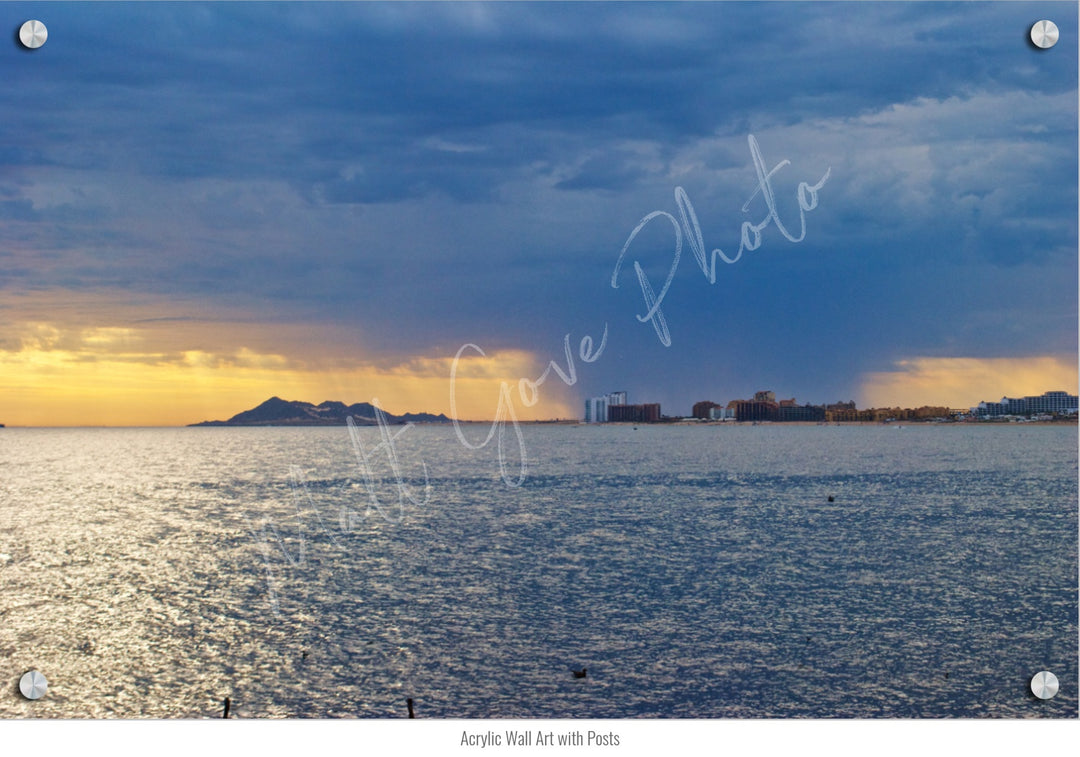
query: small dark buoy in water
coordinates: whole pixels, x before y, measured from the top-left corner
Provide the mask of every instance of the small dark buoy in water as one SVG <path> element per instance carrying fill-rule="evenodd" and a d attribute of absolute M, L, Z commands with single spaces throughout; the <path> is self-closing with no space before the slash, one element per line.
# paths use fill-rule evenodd
<path fill-rule="evenodd" d="M 224 704 L 223 719 L 228 719 L 231 705 L 230 698 L 226 697 L 224 700 Z"/>
<path fill-rule="evenodd" d="M 414 709 L 413 704 L 413 698 L 407 698 L 408 718 L 411 719 L 415 719 Z"/>
<path fill-rule="evenodd" d="M 946 672 L 944 674 L 945 679 L 947 680 L 949 678 L 949 674 L 950 673 Z"/>
<path fill-rule="evenodd" d="M 307 651 L 303 651 L 302 654 L 302 660 L 306 660 L 308 656 L 308 652 Z"/>
<path fill-rule="evenodd" d="M 587 673 L 586 667 L 579 670 L 574 670 L 572 671 L 574 678 L 580 679 L 586 677 Z"/>
<path fill-rule="evenodd" d="M 829 495 L 827 499 L 828 502 L 834 502 L 834 496 L 830 495 Z"/>

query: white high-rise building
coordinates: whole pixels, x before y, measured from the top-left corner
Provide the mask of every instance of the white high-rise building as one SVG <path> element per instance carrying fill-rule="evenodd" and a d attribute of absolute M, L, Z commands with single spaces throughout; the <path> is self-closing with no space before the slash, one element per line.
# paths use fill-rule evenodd
<path fill-rule="evenodd" d="M 998 402 L 980 402 L 978 406 L 972 408 L 973 414 L 980 415 L 996 416 L 1003 415 L 1022 415 L 1052 413 L 1066 414 L 1077 413 L 1078 403 L 1078 395 L 1071 395 L 1064 391 L 1049 391 L 1040 396 L 1027 396 L 1021 399 L 1004 397 Z"/>
<path fill-rule="evenodd" d="M 609 418 L 608 408 L 613 405 L 627 405 L 627 391 L 616 391 L 603 396 L 586 399 L 585 404 L 585 423 L 607 423 Z"/>

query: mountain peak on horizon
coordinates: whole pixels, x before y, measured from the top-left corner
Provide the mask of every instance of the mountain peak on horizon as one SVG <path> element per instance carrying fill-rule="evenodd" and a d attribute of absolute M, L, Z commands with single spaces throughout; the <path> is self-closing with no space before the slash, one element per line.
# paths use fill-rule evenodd
<path fill-rule="evenodd" d="M 241 412 L 224 421 L 219 420 L 196 423 L 190 426 L 321 426 L 344 425 L 350 415 L 357 425 L 375 425 L 377 421 L 375 412 L 376 406 L 366 402 L 349 405 L 339 401 L 326 400 L 317 405 L 308 402 L 284 400 L 275 395 L 252 409 Z M 402 416 L 397 416 L 380 409 L 383 413 L 387 423 L 398 425 L 411 422 L 430 423 L 446 423 L 451 421 L 443 414 L 435 415 L 428 413 L 407 413 Z"/>

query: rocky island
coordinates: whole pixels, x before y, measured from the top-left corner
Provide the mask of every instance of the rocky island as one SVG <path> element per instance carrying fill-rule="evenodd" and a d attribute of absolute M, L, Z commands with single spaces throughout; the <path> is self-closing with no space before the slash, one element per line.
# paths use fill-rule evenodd
<path fill-rule="evenodd" d="M 317 405 L 300 401 L 287 401 L 274 396 L 253 409 L 236 414 L 228 420 L 203 421 L 188 426 L 326 426 L 345 425 L 347 417 L 352 417 L 357 425 L 376 425 L 376 407 L 368 403 L 356 403 L 348 406 L 339 401 L 325 401 Z M 450 419 L 443 414 L 435 415 L 428 413 L 407 413 L 395 416 L 382 410 L 386 423 L 398 425 L 408 423 L 450 423 Z"/>

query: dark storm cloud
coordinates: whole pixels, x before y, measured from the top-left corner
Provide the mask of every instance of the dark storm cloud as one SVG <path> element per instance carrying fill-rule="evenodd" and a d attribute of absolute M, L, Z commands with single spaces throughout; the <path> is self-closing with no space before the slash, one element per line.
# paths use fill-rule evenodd
<path fill-rule="evenodd" d="M 511 131 L 514 150 L 496 148 L 503 169 L 552 158 L 564 133 L 598 144 L 620 139 L 651 139 L 671 146 L 714 133 L 741 134 L 748 120 L 780 123 L 866 111 L 919 96 L 944 96 L 965 88 L 1031 83 L 1009 66 L 997 71 L 984 65 L 993 41 L 970 33 L 932 47 L 924 41 L 968 23 L 972 11 L 938 9 L 932 15 L 907 6 L 844 3 L 824 11 L 816 4 L 672 3 L 588 4 L 397 4 L 238 4 L 158 3 L 56 7 L 71 18 L 49 42 L 53 57 L 32 79 L 46 93 L 64 93 L 36 106 L 65 122 L 75 115 L 82 134 L 99 135 L 62 154 L 77 165 L 116 165 L 115 149 L 125 149 L 132 168 L 174 176 L 280 176 L 285 166 L 296 181 L 337 181 L 341 161 L 371 161 L 369 172 L 387 180 L 389 196 L 405 198 L 441 189 L 458 198 L 476 191 L 462 176 L 416 152 L 417 140 L 449 134 L 499 139 L 501 125 L 528 126 Z M 413 175 L 390 182 L 396 166 Z M 355 200 L 346 190 L 328 197 Z M 141 34 L 119 34 L 122 28 L 140 29 Z M 57 124 L 39 137 L 46 142 Z"/>

